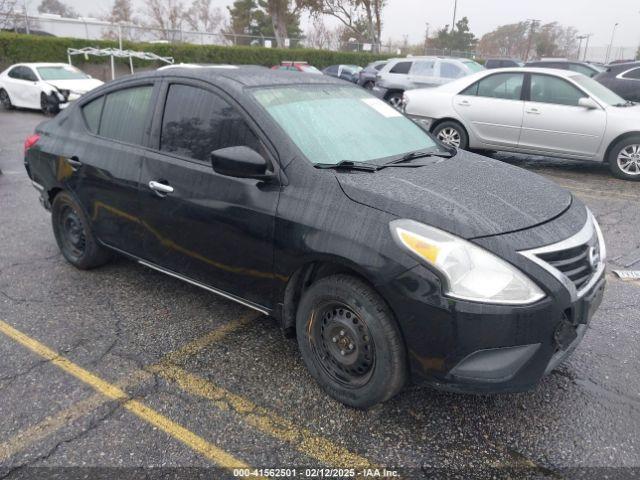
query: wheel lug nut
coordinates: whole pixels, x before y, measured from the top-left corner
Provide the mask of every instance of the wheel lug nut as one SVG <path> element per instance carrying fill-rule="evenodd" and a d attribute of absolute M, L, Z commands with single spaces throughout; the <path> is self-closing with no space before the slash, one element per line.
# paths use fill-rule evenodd
<path fill-rule="evenodd" d="M 345 331 L 343 330 L 341 330 L 340 333 L 341 336 L 344 336 L 345 335 Z"/>
<path fill-rule="evenodd" d="M 354 349 L 354 346 L 351 342 L 349 345 L 349 349 L 352 350 Z"/>
<path fill-rule="evenodd" d="M 333 342 L 336 343 L 338 339 L 337 338 L 335 335 L 332 339 Z"/>
<path fill-rule="evenodd" d="M 341 355 L 344 355 L 342 356 L 346 355 L 346 354 L 345 350 L 341 350 Z"/>

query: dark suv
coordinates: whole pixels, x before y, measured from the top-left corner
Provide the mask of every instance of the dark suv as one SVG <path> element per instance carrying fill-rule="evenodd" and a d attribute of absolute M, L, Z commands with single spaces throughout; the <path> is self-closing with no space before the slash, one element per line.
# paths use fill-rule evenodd
<path fill-rule="evenodd" d="M 278 319 L 284 330 L 296 333 L 301 356 L 314 377 L 330 395 L 351 406 L 364 408 L 393 397 L 411 378 L 456 391 L 495 392 L 528 390 L 575 349 L 603 295 L 605 246 L 595 218 L 578 199 L 546 179 L 513 166 L 441 145 L 416 123 L 363 89 L 334 78 L 252 68 L 211 67 L 179 67 L 121 78 L 89 93 L 56 117 L 41 124 L 25 143 L 25 167 L 46 208 L 50 210 L 54 236 L 65 258 L 80 270 L 103 265 L 115 253 Z"/>
<path fill-rule="evenodd" d="M 523 66 L 527 67 L 544 68 L 551 68 L 575 71 L 589 77 L 593 77 L 604 70 L 601 68 L 589 63 L 564 60 L 541 60 L 537 61 L 528 62 Z"/>
<path fill-rule="evenodd" d="M 640 62 L 627 62 L 629 63 L 612 64 L 607 66 L 605 71 L 594 77 L 598 82 L 610 89 L 626 100 L 634 102 L 640 102 Z"/>

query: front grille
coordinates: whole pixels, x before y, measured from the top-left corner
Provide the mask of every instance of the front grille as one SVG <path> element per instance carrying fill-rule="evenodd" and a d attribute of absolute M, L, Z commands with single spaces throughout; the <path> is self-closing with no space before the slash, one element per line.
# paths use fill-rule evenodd
<path fill-rule="evenodd" d="M 557 251 L 541 253 L 536 254 L 538 257 L 563 274 L 573 283 L 578 291 L 588 284 L 597 268 L 597 263 L 593 263 L 593 259 L 599 262 L 600 258 L 599 245 L 595 235 L 586 243 L 575 247 Z"/>

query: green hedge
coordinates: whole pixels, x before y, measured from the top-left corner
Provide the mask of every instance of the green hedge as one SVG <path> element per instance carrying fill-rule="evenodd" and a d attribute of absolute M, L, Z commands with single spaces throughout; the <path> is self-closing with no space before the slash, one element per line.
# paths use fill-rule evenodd
<path fill-rule="evenodd" d="M 123 42 L 123 48 L 127 49 L 152 52 L 158 55 L 173 57 L 176 63 L 209 63 L 254 64 L 268 66 L 280 63 L 281 60 L 292 60 L 305 61 L 321 69 L 333 64 L 350 64 L 365 65 L 372 61 L 389 57 L 364 53 L 340 52 L 298 48 L 284 49 L 243 46 L 224 47 L 220 46 L 184 44 L 154 44 Z M 0 32 L 0 64 L 8 65 L 20 62 L 67 62 L 67 48 L 81 48 L 89 46 L 101 48 L 117 47 L 117 41 L 92 40 L 19 34 Z M 90 57 L 86 60 L 82 57 L 74 57 L 74 64 L 86 62 L 95 63 L 104 63 L 107 59 L 103 57 Z M 136 65 L 143 65 L 146 63 L 138 61 Z"/>

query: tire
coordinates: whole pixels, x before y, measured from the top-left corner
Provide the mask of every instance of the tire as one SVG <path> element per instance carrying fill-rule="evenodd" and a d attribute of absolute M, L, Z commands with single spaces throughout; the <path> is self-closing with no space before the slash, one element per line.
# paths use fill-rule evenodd
<path fill-rule="evenodd" d="M 394 92 L 388 95 L 387 94 L 386 100 L 390 105 L 399 110 L 401 110 L 402 106 L 403 93 L 401 92 Z"/>
<path fill-rule="evenodd" d="M 455 121 L 446 121 L 437 125 L 432 132 L 437 139 L 444 144 L 465 150 L 468 149 L 469 144 L 467 132 L 461 124 Z"/>
<path fill-rule="evenodd" d="M 8 110 L 12 110 L 14 107 L 8 94 L 5 89 L 0 89 L 0 103 L 4 109 Z"/>
<path fill-rule="evenodd" d="M 71 195 L 66 192 L 60 192 L 55 196 L 52 207 L 52 224 L 55 237 L 60 250 L 67 261 L 77 268 L 83 270 L 91 269 L 105 264 L 111 257 L 111 252 L 99 245 L 90 229 L 90 223 L 82 209 Z"/>
<path fill-rule="evenodd" d="M 626 180 L 636 181 L 640 181 L 640 135 L 633 135 L 616 142 L 613 146 L 610 151 L 608 158 L 609 167 L 611 172 L 614 177 Z"/>
<path fill-rule="evenodd" d="M 363 84 L 363 88 L 367 89 L 368 90 L 372 90 L 375 85 L 375 82 L 371 81 L 367 81 Z"/>
<path fill-rule="evenodd" d="M 365 409 L 391 398 L 399 392 L 407 381 L 407 364 L 405 347 L 400 332 L 389 308 L 379 295 L 363 281 L 348 275 L 341 274 L 323 278 L 314 283 L 302 296 L 297 312 L 296 321 L 297 338 L 302 357 L 311 374 L 325 391 L 335 399 L 351 407 Z"/>
<path fill-rule="evenodd" d="M 45 93 L 41 93 L 41 97 L 40 101 L 41 109 L 45 115 L 51 116 L 55 115 L 60 112 L 59 103 L 53 103 Z"/>

